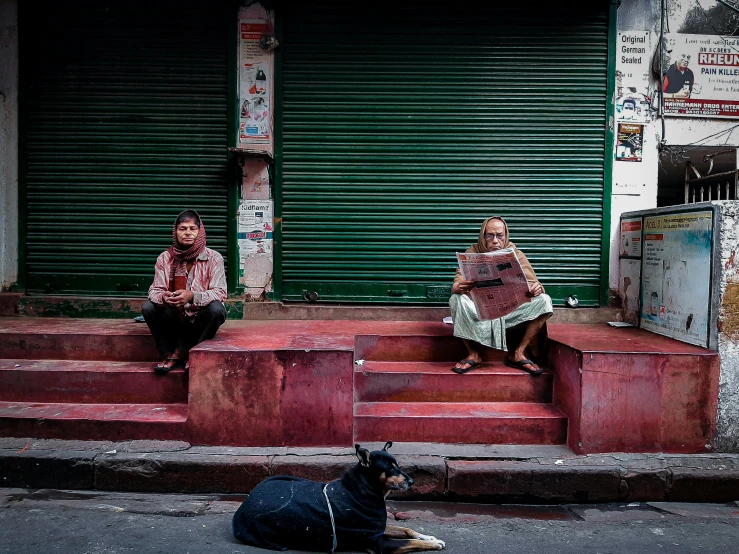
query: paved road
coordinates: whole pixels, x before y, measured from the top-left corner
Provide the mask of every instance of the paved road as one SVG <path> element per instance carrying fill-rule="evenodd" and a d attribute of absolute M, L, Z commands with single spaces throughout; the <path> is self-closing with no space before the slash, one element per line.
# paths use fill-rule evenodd
<path fill-rule="evenodd" d="M 720 554 L 737 552 L 739 541 L 739 504 L 686 504 L 674 503 L 547 506 L 496 506 L 430 503 L 390 502 L 390 510 L 408 526 L 446 541 L 448 554 L 595 554 L 648 553 L 672 554 L 695 553 Z M 240 498 L 211 495 L 170 495 L 6 489 L 0 489 L 0 553 L 25 554 L 53 553 L 76 554 L 163 553 L 192 554 L 211 553 L 255 554 L 264 551 L 239 544 L 230 535 L 230 517 L 238 505 Z"/>

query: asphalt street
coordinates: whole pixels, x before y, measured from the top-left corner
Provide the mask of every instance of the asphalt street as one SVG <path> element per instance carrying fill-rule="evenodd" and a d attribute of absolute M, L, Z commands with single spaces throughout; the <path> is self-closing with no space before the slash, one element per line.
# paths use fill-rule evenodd
<path fill-rule="evenodd" d="M 399 502 L 389 501 L 388 506 L 396 523 L 445 540 L 448 554 L 508 553 L 585 554 L 656 553 L 666 554 L 699 553 L 719 554 L 736 552 L 739 541 L 739 503 L 721 504 L 652 503 L 546 506 L 484 505 Z M 230 531 L 230 520 L 240 501 L 236 496 L 108 493 L 102 492 L 0 489 L 0 553 L 25 554 L 53 553 L 76 554 L 160 553 L 218 553 L 251 554 L 265 551 L 243 545 L 234 540 Z"/>

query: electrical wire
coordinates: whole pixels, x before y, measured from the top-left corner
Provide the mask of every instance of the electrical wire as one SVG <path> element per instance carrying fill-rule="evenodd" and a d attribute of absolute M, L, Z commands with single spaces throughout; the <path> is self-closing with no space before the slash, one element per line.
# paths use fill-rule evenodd
<path fill-rule="evenodd" d="M 710 147 L 702 143 L 710 139 L 719 137 L 725 134 L 727 135 L 724 145 L 728 145 L 728 140 L 735 129 L 739 128 L 739 124 L 733 126 L 708 136 L 704 137 L 686 145 L 672 146 L 674 145 L 664 145 L 661 152 L 662 156 L 668 156 L 673 164 L 679 164 L 683 162 L 685 158 L 685 154 L 697 149 Z"/>
<path fill-rule="evenodd" d="M 739 124 L 737 124 L 724 130 L 705 137 L 687 145 L 686 146 L 698 145 L 702 142 L 711 138 L 713 138 L 725 134 L 723 133 L 728 133 L 739 127 Z"/>

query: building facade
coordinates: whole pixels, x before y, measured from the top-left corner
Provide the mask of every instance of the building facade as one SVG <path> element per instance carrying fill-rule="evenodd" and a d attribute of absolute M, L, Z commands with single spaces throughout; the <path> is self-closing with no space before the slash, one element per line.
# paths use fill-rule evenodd
<path fill-rule="evenodd" d="M 667 18 L 672 33 L 704 33 L 688 0 L 598 1 L 572 11 L 545 1 L 517 5 L 411 2 L 350 7 L 341 2 L 229 2 L 113 3 L 80 1 L 29 6 L 3 0 L 2 167 L 4 208 L 2 286 L 31 294 L 141 296 L 148 286 L 155 257 L 169 242 L 169 224 L 180 209 L 198 208 L 205 222 L 210 245 L 225 254 L 231 293 L 286 302 L 347 302 L 432 305 L 446 303 L 458 253 L 474 242 L 481 220 L 495 214 L 507 219 L 513 240 L 524 251 L 557 304 L 572 293 L 583 306 L 607 305 L 618 284 L 618 218 L 621 212 L 656 207 L 663 153 L 706 137 L 703 146 L 731 145 L 733 118 L 661 117 L 657 78 L 647 70 L 623 77 L 630 66 L 650 66 Z M 619 127 L 639 106 L 640 159 L 619 157 Z M 732 12 L 720 4 L 705 2 L 707 22 Z M 640 102 L 624 97 L 624 79 L 644 97 Z"/>

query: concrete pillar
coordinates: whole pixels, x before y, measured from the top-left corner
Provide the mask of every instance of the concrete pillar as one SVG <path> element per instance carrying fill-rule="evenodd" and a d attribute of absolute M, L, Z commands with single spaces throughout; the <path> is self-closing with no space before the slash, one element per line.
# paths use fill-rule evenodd
<path fill-rule="evenodd" d="M 718 349 L 720 361 L 719 398 L 717 420 L 717 433 L 715 441 L 716 450 L 720 452 L 739 452 L 739 255 L 739 201 L 714 202 L 720 209 L 720 218 L 718 255 L 714 262 L 719 265 L 720 277 L 719 282 L 712 285 L 719 287 L 719 298 Z"/>
<path fill-rule="evenodd" d="M 18 0 L 0 0 L 0 290 L 6 290 L 18 280 L 18 246 L 19 242 L 18 225 L 19 198 L 18 191 L 18 19 Z"/>

